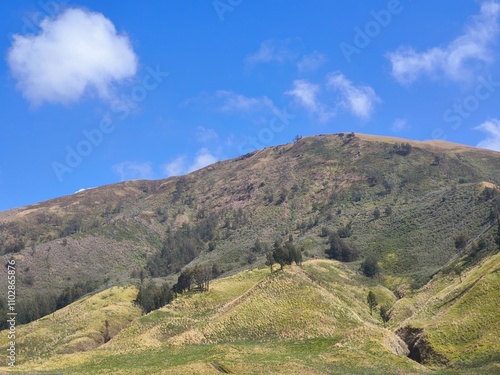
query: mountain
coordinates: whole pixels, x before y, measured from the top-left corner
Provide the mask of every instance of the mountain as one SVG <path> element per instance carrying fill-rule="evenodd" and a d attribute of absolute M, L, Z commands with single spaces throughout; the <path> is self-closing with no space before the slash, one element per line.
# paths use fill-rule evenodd
<path fill-rule="evenodd" d="M 65 197 L 0 213 L 0 253 L 5 264 L 10 258 L 16 260 L 19 320 L 28 322 L 58 307 L 58 312 L 24 326 L 35 336 L 26 336 L 24 360 L 38 356 L 40 362 L 31 362 L 27 370 L 32 372 L 40 363 L 61 371 L 55 362 L 108 363 L 107 353 L 128 353 L 117 357 L 115 366 L 133 349 L 139 364 L 139 356 L 155 354 L 167 347 L 176 353 L 168 373 L 214 373 L 228 371 L 239 373 L 250 362 L 292 374 L 279 366 L 287 362 L 296 373 L 323 373 L 338 361 L 340 374 L 358 366 L 361 371 L 368 371 L 372 361 L 382 373 L 402 367 L 408 373 L 426 371 L 420 363 L 430 366 L 488 366 L 498 360 L 494 326 L 498 326 L 494 306 L 498 306 L 498 248 L 496 244 L 500 177 L 500 153 L 439 141 L 421 142 L 349 133 L 304 137 L 288 145 L 271 147 L 215 164 L 188 175 L 156 181 L 132 181 L 91 189 Z M 220 278 L 209 292 L 176 299 L 173 304 L 138 319 L 138 307 L 116 307 L 120 300 L 131 301 L 135 298 L 132 285 L 138 285 L 141 273 L 174 283 L 182 268 L 208 264 Z M 68 320 L 68 332 L 48 346 L 43 337 L 66 313 L 74 300 L 91 292 L 76 303 L 89 305 L 92 298 L 109 299 L 109 305 L 94 304 L 96 325 L 86 330 Z M 264 264 L 266 249 L 290 237 L 306 259 L 304 267 L 294 267 L 270 276 Z M 324 260 L 331 235 L 338 232 L 342 242 L 359 256 L 347 263 Z M 378 298 L 391 307 L 388 329 L 365 308 L 367 290 L 374 290 Z M 374 256 L 380 269 L 376 280 L 360 275 L 361 262 Z M 224 363 L 193 360 L 198 355 L 227 358 Z M 102 335 L 106 319 L 111 340 L 105 343 Z M 338 360 L 337 350 L 348 353 L 345 361 Z M 0 279 L 0 288 L 7 289 L 7 277 Z M 266 317 L 281 321 L 272 325 Z M 83 322 L 85 318 L 75 315 L 75 320 Z M 85 354 L 65 354 L 84 350 Z"/>

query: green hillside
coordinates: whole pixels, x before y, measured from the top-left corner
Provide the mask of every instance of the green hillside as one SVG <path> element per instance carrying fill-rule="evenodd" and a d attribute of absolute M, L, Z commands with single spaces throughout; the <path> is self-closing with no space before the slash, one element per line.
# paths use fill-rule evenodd
<path fill-rule="evenodd" d="M 425 357 L 426 345 L 440 355 L 435 358 L 430 354 L 428 358 L 429 362 L 442 362 L 448 365 L 459 367 L 466 365 L 496 362 L 500 367 L 500 344 L 499 338 L 500 316 L 498 306 L 500 306 L 500 254 L 497 254 L 471 269 L 467 269 L 460 277 L 455 274 L 445 274 L 439 275 L 423 289 L 415 299 L 415 304 L 419 307 L 417 312 L 411 318 L 404 322 L 405 330 L 422 330 L 421 348 L 416 349 L 420 356 Z"/>
<path fill-rule="evenodd" d="M 325 261 L 310 261 L 303 268 L 294 267 L 270 274 L 268 269 L 255 269 L 213 282 L 208 293 L 191 293 L 156 311 L 139 318 L 98 349 L 85 353 L 52 355 L 48 360 L 29 360 L 17 369 L 28 371 L 62 371 L 66 374 L 131 373 L 144 374 L 163 373 L 167 374 L 206 373 L 217 373 L 216 366 L 234 374 L 253 373 L 326 373 L 334 369 L 347 372 L 355 369 L 366 371 L 375 366 L 380 373 L 405 369 L 414 371 L 423 367 L 405 357 L 404 343 L 392 332 L 383 328 L 378 320 L 370 315 L 365 300 L 369 288 L 355 280 L 353 272 L 337 262 Z M 46 336 L 45 328 L 36 321 L 25 328 L 32 332 L 31 342 Z M 80 309 L 92 309 L 95 301 L 85 300 L 80 303 Z M 385 288 L 376 287 L 377 294 L 391 294 Z M 105 293 L 120 295 L 124 293 L 115 289 Z M 74 303 L 60 312 L 77 308 Z"/>
<path fill-rule="evenodd" d="M 419 142 L 349 133 L 306 137 L 287 145 L 271 147 L 216 164 L 190 174 L 158 181 L 132 181 L 88 190 L 65 197 L 0 213 L 0 256 L 5 264 L 10 258 L 16 261 L 17 310 L 20 323 L 42 318 L 18 327 L 19 372 L 47 371 L 68 374 L 157 374 L 252 373 L 258 374 L 399 373 L 493 373 L 498 370 L 499 282 L 498 226 L 500 207 L 500 154 L 444 142 Z M 216 277 L 207 293 L 184 293 L 167 306 L 144 316 L 134 302 L 141 277 L 172 286 L 182 270 L 205 266 Z M 304 259 L 303 267 L 294 266 L 270 275 L 265 254 L 284 241 L 292 241 Z M 355 256 L 345 263 L 325 259 L 335 238 Z M 379 269 L 371 278 L 363 276 L 363 264 L 372 258 Z M 371 317 L 367 302 L 368 291 L 374 292 L 379 303 Z M 386 326 L 379 315 L 380 306 L 390 308 Z M 6 304 L 0 297 L 0 313 L 6 315 Z M 7 289 L 7 277 L 1 277 L 0 288 Z"/>
<path fill-rule="evenodd" d="M 378 314 L 370 315 L 365 295 L 371 290 L 383 304 L 395 304 L 393 310 L 401 303 L 392 292 L 370 279 L 358 275 L 342 263 L 325 260 L 308 261 L 303 267 L 293 266 L 270 274 L 269 269 L 254 269 L 212 282 L 208 293 L 189 292 L 168 305 L 145 316 L 140 316 L 131 303 L 136 293 L 134 289 L 117 287 L 77 302 L 63 309 L 50 318 L 45 318 L 21 328 L 22 345 L 33 349 L 23 352 L 17 372 L 62 372 L 66 374 L 211 374 L 223 373 L 244 374 L 423 374 L 431 372 L 439 374 L 491 374 L 500 369 L 498 341 L 494 339 L 500 334 L 496 309 L 500 301 L 498 294 L 498 273 L 500 258 L 498 254 L 466 272 L 459 281 L 458 276 L 440 275 L 412 297 L 416 312 L 410 319 L 398 323 L 394 317 L 385 329 Z M 430 354 L 425 367 L 407 357 L 409 351 L 402 339 L 394 333 L 400 327 L 423 328 L 425 341 L 419 348 Z M 108 342 L 102 342 L 103 319 L 108 319 L 112 327 L 118 327 Z M 49 335 L 56 319 L 60 328 L 56 337 Z M 455 370 L 443 370 L 443 360 Z"/>
<path fill-rule="evenodd" d="M 416 287 L 421 286 L 456 253 L 453 240 L 461 233 L 473 238 L 487 226 L 493 200 L 489 195 L 483 195 L 484 186 L 500 186 L 500 165 L 498 153 L 441 142 L 408 142 L 404 140 L 355 134 L 339 134 L 304 138 L 294 143 L 265 149 L 231 160 L 223 161 L 188 175 L 159 181 L 134 181 L 87 190 L 73 195 L 0 213 L 0 254 L 4 262 L 13 256 L 21 262 L 18 287 L 28 299 L 36 293 L 59 292 L 66 286 L 89 281 L 108 286 L 129 278 L 134 270 L 147 267 L 153 276 L 168 276 L 178 272 L 190 261 L 218 263 L 223 271 L 240 270 L 263 261 L 263 254 L 252 254 L 249 250 L 257 238 L 271 244 L 278 237 L 283 238 L 291 233 L 307 246 L 309 256 L 324 256 L 325 245 L 318 236 L 323 226 L 336 230 L 350 224 L 352 235 L 350 239 L 365 255 L 375 253 L 379 256 L 386 275 L 405 277 Z M 168 234 L 178 240 L 193 239 L 189 231 L 199 236 L 178 252 L 165 248 Z M 401 151 L 400 144 L 412 145 L 409 154 Z M 373 213 L 377 207 L 382 216 L 375 221 Z M 0 287 L 6 286 L 2 278 Z"/>

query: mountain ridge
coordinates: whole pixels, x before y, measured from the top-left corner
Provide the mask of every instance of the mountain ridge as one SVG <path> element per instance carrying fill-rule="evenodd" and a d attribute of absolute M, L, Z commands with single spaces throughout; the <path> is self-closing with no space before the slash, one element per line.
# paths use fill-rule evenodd
<path fill-rule="evenodd" d="M 485 366 L 484 373 L 491 373 L 495 362 L 495 343 L 484 332 L 496 330 L 493 305 L 498 298 L 498 247 L 496 243 L 500 189 L 500 153 L 433 141 L 428 143 L 350 133 L 304 137 L 289 144 L 270 147 L 211 165 L 188 175 L 153 181 L 129 181 L 87 190 L 72 195 L 0 213 L 0 255 L 3 261 L 16 260 L 16 286 L 21 297 L 17 302 L 19 323 L 34 322 L 19 326 L 22 332 L 30 327 L 47 327 L 32 335 L 40 342 L 33 350 L 44 358 L 29 363 L 27 370 L 62 370 L 61 360 L 75 373 L 126 373 L 121 361 L 143 363 L 145 353 L 155 371 L 158 361 L 166 360 L 161 347 L 176 352 L 166 373 L 238 371 L 249 365 L 256 373 L 265 373 L 267 365 L 277 374 L 289 357 L 304 355 L 299 363 L 289 363 L 288 370 L 300 373 L 326 373 L 331 363 L 341 363 L 340 373 L 352 373 L 352 369 L 367 371 L 370 360 L 376 360 L 379 374 L 402 367 L 410 374 L 428 371 L 411 358 L 428 366 Z M 199 266 L 210 267 L 216 280 L 209 292 L 184 294 L 165 307 L 139 318 L 133 294 L 143 277 L 172 285 L 181 271 Z M 96 316 L 96 322 L 86 331 L 66 320 L 67 342 L 63 336 L 44 353 L 44 333 L 54 325 L 48 314 L 68 314 L 73 303 L 88 307 L 87 317 Z M 303 268 L 295 266 L 269 275 L 265 254 L 286 241 L 300 250 L 304 260 Z M 371 317 L 366 301 L 368 290 L 376 294 L 380 306 L 390 306 L 387 329 L 376 315 Z M 481 326 L 462 319 L 464 334 L 457 334 L 453 319 L 462 314 L 471 314 L 477 305 Z M 351 255 L 343 261 L 325 259 L 339 243 Z M 364 263 L 372 258 L 379 269 L 371 278 L 363 274 Z M 127 352 L 143 339 L 152 346 L 145 351 Z M 323 353 L 320 362 L 304 340 Z M 435 303 L 456 298 L 457 303 L 444 307 Z M 243 353 L 236 362 L 235 368 L 228 359 L 236 353 Z M 411 360 L 405 357 L 401 339 L 405 340 Z M 337 356 L 345 350 L 350 353 L 345 361 Z M 6 288 L 6 277 L 0 279 L 0 288 Z M 253 356 L 259 357 L 255 367 L 251 366 Z M 295 315 L 297 305 L 305 316 Z M 275 337 L 289 338 L 285 345 Z M 461 349 L 469 351 L 462 361 Z M 0 313 L 6 313 L 3 301 Z M 148 373 L 137 368 L 135 373 Z"/>
<path fill-rule="evenodd" d="M 366 133 L 336 133 L 334 134 L 324 134 L 313 136 L 304 136 L 300 139 L 312 139 L 316 137 L 333 136 L 340 134 L 353 134 L 357 137 L 366 141 L 381 142 L 392 144 L 399 143 L 408 143 L 415 146 L 423 147 L 427 146 L 442 150 L 467 152 L 468 151 L 488 153 L 499 153 L 498 151 L 490 150 L 442 140 L 412 140 L 398 137 L 375 135 Z M 152 179 L 135 179 L 114 183 L 107 184 L 91 188 L 85 188 L 74 193 L 61 196 L 13 208 L 0 211 L 0 220 L 7 219 L 9 215 L 4 215 L 7 213 L 38 206 L 50 202 L 80 194 L 93 190 L 97 190 L 125 184 L 137 184 L 140 186 L 143 184 L 150 184 L 158 188 L 157 183 L 162 183 L 171 178 L 177 178 L 190 175 L 209 168 L 213 168 L 220 164 L 240 160 L 248 155 L 255 154 L 260 151 L 288 145 L 287 143 L 281 145 L 271 146 L 229 159 L 222 160 L 185 175 L 179 176 L 173 176 L 168 178 Z"/>
<path fill-rule="evenodd" d="M 188 175 L 153 181 L 129 181 L 87 190 L 79 193 L 0 213 L 0 253 L 4 262 L 13 257 L 21 263 L 19 288 L 28 297 L 51 290 L 57 293 L 76 283 L 94 282 L 104 286 L 129 278 L 145 267 L 153 277 L 166 277 L 170 280 L 188 264 L 218 264 L 223 272 L 235 272 L 251 265 L 264 264 L 264 253 L 250 250 L 258 238 L 269 245 L 292 234 L 304 249 L 306 258 L 325 257 L 326 246 L 321 236 L 322 227 L 338 230 L 349 227 L 352 234 L 345 241 L 359 248 L 363 256 L 376 254 L 384 271 L 386 285 L 397 285 L 406 279 L 417 287 L 422 285 L 457 253 L 453 240 L 462 233 L 470 238 L 477 236 L 488 224 L 500 178 L 499 153 L 445 143 L 429 143 L 351 133 L 302 137 L 291 144 L 270 147 L 211 165 Z M 180 240 L 184 247 L 176 251 L 171 244 Z M 382 212 L 379 218 L 373 217 L 376 209 Z M 196 241 L 188 233 L 198 233 Z"/>

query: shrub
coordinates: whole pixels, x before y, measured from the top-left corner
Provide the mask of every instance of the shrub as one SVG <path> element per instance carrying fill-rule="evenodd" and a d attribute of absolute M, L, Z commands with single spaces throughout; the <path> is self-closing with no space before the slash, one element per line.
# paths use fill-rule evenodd
<path fill-rule="evenodd" d="M 363 262 L 361 266 L 361 269 L 364 275 L 368 277 L 372 278 L 378 275 L 379 274 L 379 270 L 378 261 L 376 257 L 372 255 L 369 255 Z"/>
<path fill-rule="evenodd" d="M 462 233 L 456 237 L 454 241 L 455 247 L 458 250 L 463 250 L 467 244 L 469 238 L 466 234 Z"/>

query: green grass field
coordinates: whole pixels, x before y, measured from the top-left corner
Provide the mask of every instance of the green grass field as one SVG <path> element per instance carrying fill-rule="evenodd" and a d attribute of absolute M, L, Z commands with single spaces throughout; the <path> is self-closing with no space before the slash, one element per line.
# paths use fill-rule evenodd
<path fill-rule="evenodd" d="M 467 272 L 460 284 L 457 277 L 445 276 L 438 277 L 411 298 L 417 311 L 405 324 L 424 327 L 427 339 L 434 349 L 448 358 L 457 369 L 452 370 L 441 367 L 425 367 L 407 358 L 405 347 L 393 331 L 400 324 L 394 319 L 386 330 L 376 312 L 371 317 L 366 301 L 367 292 L 371 289 L 382 303 L 394 303 L 397 299 L 388 289 L 354 273 L 345 265 L 335 261 L 317 260 L 306 262 L 303 267 L 292 266 L 270 274 L 269 269 L 254 269 L 212 282 L 210 292 L 188 292 L 171 304 L 142 317 L 132 303 L 136 293 L 136 288 L 116 287 L 83 299 L 48 317 L 19 328 L 20 363 L 15 372 L 0 368 L 7 373 L 46 372 L 61 372 L 65 374 L 342 374 L 422 374 L 431 372 L 439 374 L 495 373 L 495 355 L 498 351 L 498 315 L 495 309 L 498 305 L 498 270 L 500 266 L 500 253 Z M 114 330 L 110 342 L 104 343 L 101 338 L 105 319 L 109 320 Z M 483 293 L 488 294 L 486 303 L 477 304 L 477 298 L 484 298 Z M 53 332 L 56 320 L 59 330 Z M 456 303 L 449 302 L 458 296 Z"/>

